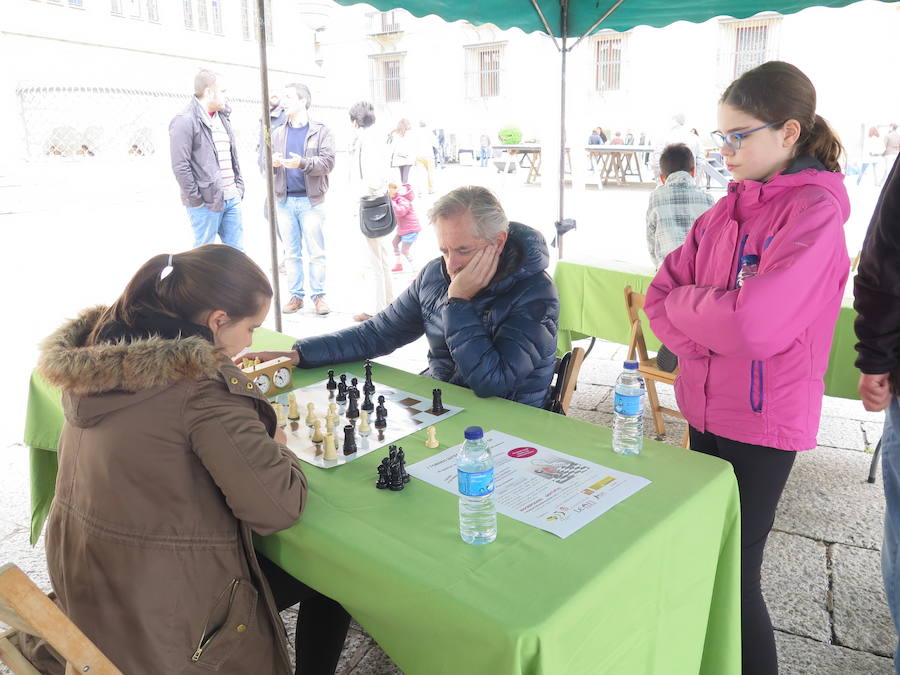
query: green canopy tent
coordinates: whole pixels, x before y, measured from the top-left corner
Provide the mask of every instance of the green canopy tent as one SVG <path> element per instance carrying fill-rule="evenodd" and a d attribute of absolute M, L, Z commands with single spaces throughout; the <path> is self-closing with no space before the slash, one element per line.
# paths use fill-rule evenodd
<path fill-rule="evenodd" d="M 369 4 L 382 12 L 401 7 L 415 16 L 437 15 L 447 21 L 464 20 L 476 25 L 489 23 L 503 29 L 516 27 L 526 32 L 542 32 L 551 36 L 561 55 L 560 121 L 558 231 L 564 222 L 564 191 L 566 88 L 566 57 L 580 42 L 599 29 L 626 31 L 640 25 L 662 27 L 678 21 L 702 22 L 718 16 L 727 16 L 742 19 L 767 10 L 789 15 L 811 6 L 840 7 L 852 4 L 858 0 L 693 0 L 678 2 L 669 0 L 369 0 Z M 264 1 L 257 0 L 260 35 L 264 35 Z M 268 105 L 267 85 L 263 74 L 264 87 L 263 106 Z M 335 0 L 342 5 L 359 4 L 357 0 Z M 562 233 L 558 236 L 559 256 L 563 256 Z M 277 268 L 275 257 L 275 242 L 273 229 L 273 268 Z M 265 42 L 260 39 L 261 55 L 264 60 Z M 276 320 L 280 329 L 280 312 Z M 267 124 L 267 111 L 262 117 Z"/>

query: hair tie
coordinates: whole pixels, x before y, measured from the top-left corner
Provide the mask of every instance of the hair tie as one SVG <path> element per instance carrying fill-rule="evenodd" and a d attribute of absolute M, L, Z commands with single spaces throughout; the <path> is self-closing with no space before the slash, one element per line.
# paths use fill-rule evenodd
<path fill-rule="evenodd" d="M 172 273 L 173 267 L 174 258 L 173 254 L 168 254 L 168 258 L 167 265 L 161 270 L 159 279 L 161 280 L 165 279 L 168 275 Z"/>

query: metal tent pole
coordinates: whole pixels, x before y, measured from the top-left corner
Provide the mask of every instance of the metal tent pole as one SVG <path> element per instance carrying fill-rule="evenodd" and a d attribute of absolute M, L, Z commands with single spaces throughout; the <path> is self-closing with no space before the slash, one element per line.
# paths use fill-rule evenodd
<path fill-rule="evenodd" d="M 560 118 L 559 185 L 559 203 L 558 222 L 562 223 L 564 218 L 565 180 L 566 114 L 566 78 L 567 56 L 568 20 L 568 0 L 560 0 L 561 16 L 561 71 Z M 557 242 L 559 258 L 563 259 L 563 234 L 559 233 L 557 237 Z"/>
<path fill-rule="evenodd" d="M 277 225 L 274 195 L 274 181 L 272 163 L 271 130 L 269 106 L 269 90 L 267 72 L 267 48 L 265 0 L 257 0 L 257 34 L 259 43 L 260 61 L 260 74 L 262 105 L 262 140 L 264 147 L 267 200 L 266 207 L 270 233 L 270 245 L 275 326 L 276 331 L 282 332 L 282 319 L 279 275 L 278 270 Z"/>

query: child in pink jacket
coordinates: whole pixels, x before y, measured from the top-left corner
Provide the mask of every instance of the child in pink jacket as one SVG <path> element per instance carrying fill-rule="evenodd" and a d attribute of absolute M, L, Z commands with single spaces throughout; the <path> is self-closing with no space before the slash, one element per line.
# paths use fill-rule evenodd
<path fill-rule="evenodd" d="M 742 615 L 743 673 L 778 673 L 774 636 L 760 588 L 760 571 L 766 539 L 773 523 L 776 508 L 797 451 L 815 448 L 830 345 L 850 267 L 843 231 L 850 205 L 838 164 L 843 147 L 826 122 L 815 113 L 816 95 L 811 81 L 794 66 L 781 62 L 768 62 L 742 75 L 728 87 L 720 100 L 716 138 L 733 179 L 726 196 L 696 220 L 684 244 L 668 255 L 647 292 L 645 309 L 653 331 L 679 358 L 680 373 L 675 386 L 679 406 L 690 426 L 691 449 L 719 457 L 732 463 L 740 492 L 742 523 Z M 759 267 L 739 280 L 742 260 Z"/>
<path fill-rule="evenodd" d="M 409 264 L 411 271 L 415 269 L 413 259 L 410 251 L 413 244 L 418 237 L 421 228 L 415 211 L 412 202 L 415 196 L 411 185 L 405 182 L 401 187 L 394 183 L 389 183 L 389 191 L 397 221 L 397 228 L 393 243 L 395 255 L 395 265 L 391 271 L 396 272 L 403 271 L 403 261 L 400 256 L 401 252 Z"/>

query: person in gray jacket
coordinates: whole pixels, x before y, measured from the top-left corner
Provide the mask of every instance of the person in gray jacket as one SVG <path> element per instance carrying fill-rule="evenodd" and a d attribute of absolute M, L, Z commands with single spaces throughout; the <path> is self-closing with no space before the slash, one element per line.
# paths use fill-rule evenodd
<path fill-rule="evenodd" d="M 243 198 L 244 190 L 224 87 L 220 76 L 204 68 L 196 75 L 194 85 L 195 93 L 187 107 L 171 121 L 169 127 L 172 170 L 181 190 L 182 203 L 186 206 L 193 230 L 195 247 L 214 242 L 217 234 L 223 243 L 242 250 L 243 231 L 240 205 Z"/>
<path fill-rule="evenodd" d="M 326 263 L 324 230 L 325 212 L 322 205 L 329 186 L 329 175 L 334 167 L 335 147 L 332 131 L 323 124 L 310 120 L 308 110 L 312 101 L 309 89 L 304 84 L 288 84 L 281 100 L 288 122 L 272 130 L 272 143 L 275 193 L 279 229 L 285 248 L 285 258 L 290 286 L 290 298 L 281 311 L 294 314 L 304 306 L 305 286 L 304 266 L 309 265 L 309 291 L 318 315 L 328 314 L 330 310 L 325 300 Z"/>

